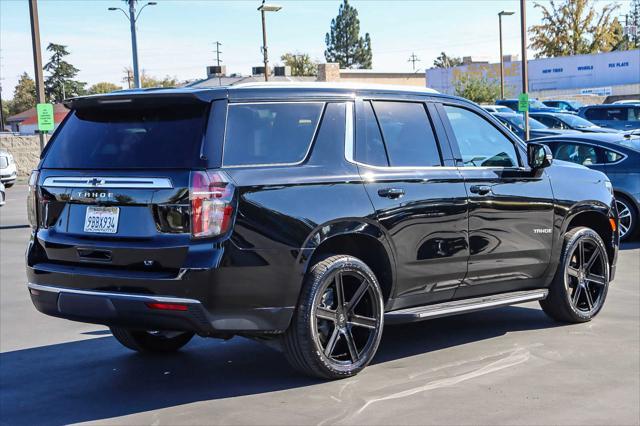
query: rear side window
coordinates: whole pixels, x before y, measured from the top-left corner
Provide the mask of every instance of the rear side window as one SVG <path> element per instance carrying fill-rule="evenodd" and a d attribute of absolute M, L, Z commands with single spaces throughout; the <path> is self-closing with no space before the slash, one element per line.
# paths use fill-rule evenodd
<path fill-rule="evenodd" d="M 257 103 L 253 104 L 229 104 L 223 159 L 223 165 L 228 166 L 293 164 L 303 161 L 310 147 L 324 107 L 324 103 Z"/>
<path fill-rule="evenodd" d="M 43 164 L 44 168 L 108 169 L 137 168 L 178 168 L 191 167 L 199 161 L 208 104 L 187 105 L 137 108 L 95 108 L 73 111 L 50 143 Z"/>
<path fill-rule="evenodd" d="M 441 160 L 435 137 L 424 104 L 411 102 L 394 102 L 381 101 L 372 103 L 380 125 L 390 164 L 395 167 L 410 167 L 441 166 Z"/>

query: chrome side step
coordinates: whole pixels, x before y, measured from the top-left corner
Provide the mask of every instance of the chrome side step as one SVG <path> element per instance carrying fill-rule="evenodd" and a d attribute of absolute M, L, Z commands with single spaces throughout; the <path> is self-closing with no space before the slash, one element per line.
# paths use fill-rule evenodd
<path fill-rule="evenodd" d="M 499 307 L 540 300 L 545 299 L 548 294 L 548 289 L 538 289 L 534 290 L 513 292 L 475 298 L 467 299 L 431 305 L 408 308 L 389 312 L 385 314 L 385 323 L 398 323 L 415 322 L 430 319 L 478 311 Z"/>

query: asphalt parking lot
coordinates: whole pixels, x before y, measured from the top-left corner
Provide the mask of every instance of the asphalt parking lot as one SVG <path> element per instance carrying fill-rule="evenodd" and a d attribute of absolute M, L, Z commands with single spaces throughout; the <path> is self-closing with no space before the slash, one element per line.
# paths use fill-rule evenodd
<path fill-rule="evenodd" d="M 567 326 L 548 319 L 535 303 L 409 325 L 386 327 L 380 349 L 372 365 L 355 378 L 333 382 L 312 381 L 293 372 L 279 352 L 241 337 L 226 341 L 196 338 L 178 355 L 147 357 L 126 350 L 113 339 L 106 328 L 48 317 L 37 312 L 30 302 L 25 285 L 23 254 L 29 231 L 26 225 L 25 186 L 19 185 L 7 191 L 7 205 L 0 209 L 0 419 L 1 425 L 90 423 L 113 424 L 440 424 L 535 424 L 594 425 L 599 424 L 640 425 L 640 242 L 625 245 L 618 259 L 618 271 L 602 313 L 591 323 Z"/>

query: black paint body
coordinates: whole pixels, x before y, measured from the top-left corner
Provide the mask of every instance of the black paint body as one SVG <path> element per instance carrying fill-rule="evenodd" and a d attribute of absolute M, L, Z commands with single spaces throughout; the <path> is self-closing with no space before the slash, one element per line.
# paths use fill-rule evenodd
<path fill-rule="evenodd" d="M 207 128 L 205 149 L 197 169 L 223 169 L 236 186 L 234 223 L 229 234 L 210 240 L 192 240 L 188 229 L 189 170 L 82 170 L 40 169 L 38 192 L 47 207 L 39 206 L 40 227 L 34 231 L 27 252 L 27 274 L 29 283 L 73 289 L 179 297 L 201 302 L 186 313 L 162 313 L 146 310 L 142 304 L 118 307 L 114 315 L 100 316 L 80 308 L 65 313 L 55 295 L 42 292 L 30 296 L 42 312 L 81 321 L 137 327 L 169 327 L 194 330 L 203 335 L 280 333 L 288 327 L 306 273 L 315 256 L 334 241 L 385 254 L 378 267 L 387 311 L 462 298 L 548 286 L 557 266 L 563 233 L 574 220 L 609 224 L 609 218 L 617 219 L 612 195 L 605 186 L 606 177 L 599 172 L 559 162 L 546 169 L 532 170 L 527 165 L 525 145 L 484 110 L 463 99 L 424 92 L 317 87 L 313 88 L 244 88 L 126 92 L 104 96 L 109 99 L 140 97 L 150 100 L 174 96 L 212 104 L 213 112 Z M 322 120 L 308 155 L 300 165 L 226 168 L 221 161 L 227 103 L 263 101 L 274 102 L 317 101 L 326 103 Z M 363 138 L 358 118 L 362 100 L 407 100 L 425 102 L 442 155 L 443 167 L 408 168 L 374 167 L 347 160 L 345 149 L 351 138 Z M 521 167 L 511 168 L 463 167 L 454 136 L 441 105 L 458 105 L 478 113 L 516 144 Z M 84 198 L 81 189 L 42 187 L 45 178 L 64 176 L 167 177 L 173 184 L 172 190 L 103 189 L 111 194 L 105 199 Z M 82 229 L 86 207 L 94 204 L 120 206 L 120 228 L 115 236 L 86 235 Z M 618 235 L 601 227 L 613 267 L 618 247 Z M 182 214 L 184 230 L 167 227 L 165 216 Z M 400 198 L 381 196 L 379 191 L 391 188 L 405 191 Z M 485 185 L 493 189 L 486 195 L 473 194 L 470 186 Z M 71 108 L 79 108 L 100 98 L 83 98 L 71 102 Z M 352 110 L 352 134 L 345 116 Z"/>

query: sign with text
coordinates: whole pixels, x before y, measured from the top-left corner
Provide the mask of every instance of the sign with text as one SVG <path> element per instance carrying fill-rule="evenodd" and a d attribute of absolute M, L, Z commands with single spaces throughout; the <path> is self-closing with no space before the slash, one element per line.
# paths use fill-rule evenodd
<path fill-rule="evenodd" d="M 528 93 L 521 93 L 518 98 L 518 111 L 521 112 L 525 112 L 529 110 L 529 98 Z"/>
<path fill-rule="evenodd" d="M 54 130 L 55 126 L 54 113 L 54 109 L 52 104 L 46 103 L 39 103 L 36 107 L 37 114 L 38 128 L 39 132 L 49 132 Z"/>

